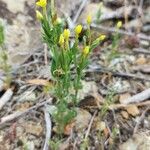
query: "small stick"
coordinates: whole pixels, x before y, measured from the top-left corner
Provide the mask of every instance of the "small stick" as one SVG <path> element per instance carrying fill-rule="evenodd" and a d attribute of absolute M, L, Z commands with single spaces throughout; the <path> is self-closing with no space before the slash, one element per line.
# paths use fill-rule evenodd
<path fill-rule="evenodd" d="M 3 86 L 4 82 L 0 79 L 0 91 L 4 90 L 3 89 Z"/>
<path fill-rule="evenodd" d="M 125 108 L 129 106 L 132 106 L 134 104 L 113 104 L 109 106 L 109 107 L 110 110 L 114 109 L 118 109 Z M 150 104 L 150 100 L 147 101 L 139 103 L 135 103 L 134 105 L 139 107 L 140 106 L 149 106 Z M 102 106 L 101 105 L 101 107 L 102 107 Z"/>
<path fill-rule="evenodd" d="M 49 64 L 48 63 L 47 57 L 48 55 L 47 45 L 45 43 L 44 46 L 44 55 L 45 65 Z"/>
<path fill-rule="evenodd" d="M 136 103 L 143 101 L 149 98 L 150 98 L 150 88 L 148 89 L 147 89 L 143 91 L 142 92 L 135 95 L 131 97 L 130 97 L 121 103 L 124 103 L 122 104 Z"/>
<path fill-rule="evenodd" d="M 0 125 L 4 125 L 3 124 L 13 120 L 23 115 L 24 115 L 34 109 L 36 109 L 46 104 L 51 102 L 51 99 L 48 100 L 40 103 L 38 103 L 38 104 L 27 109 L 23 111 L 17 111 L 12 114 L 9 115 L 1 118 L 0 121 Z"/>
<path fill-rule="evenodd" d="M 150 81 L 150 79 L 148 79 L 145 77 L 141 76 L 137 76 L 134 74 L 125 73 L 121 72 L 123 73 L 117 72 L 115 72 L 111 70 L 103 68 L 97 68 L 95 69 L 90 69 L 86 70 L 86 73 L 92 73 L 90 72 L 95 73 L 110 73 L 114 76 L 116 76 L 126 78 L 133 78 L 131 79 L 135 80 Z"/>
<path fill-rule="evenodd" d="M 49 150 L 49 141 L 51 137 L 52 124 L 50 116 L 47 110 L 47 106 L 45 106 L 44 111 L 43 109 L 45 117 L 46 129 L 46 135 L 45 142 L 43 150 Z"/>
<path fill-rule="evenodd" d="M 133 134 L 137 133 L 138 127 L 139 129 L 140 124 L 144 118 L 146 113 L 150 108 L 150 107 L 146 107 L 148 108 L 144 111 L 143 111 L 142 115 L 141 115 L 139 120 L 136 125 L 134 129 Z"/>
<path fill-rule="evenodd" d="M 83 0 L 82 3 L 79 8 L 74 18 L 73 17 L 73 22 L 75 25 L 81 13 L 87 2 L 87 0 Z"/>
<path fill-rule="evenodd" d="M 10 100 L 13 94 L 13 93 L 12 89 L 8 89 L 0 99 L 0 111 L 6 103 Z"/>
<path fill-rule="evenodd" d="M 97 113 L 97 111 L 95 111 L 93 117 L 92 117 L 87 130 L 84 140 L 85 138 L 86 140 L 90 132 L 92 124 Z"/>
<path fill-rule="evenodd" d="M 117 29 L 118 33 L 125 35 L 131 36 L 135 36 L 135 35 L 139 38 L 142 39 L 150 41 L 150 36 L 147 36 L 143 34 L 137 34 L 137 36 L 136 34 L 132 32 L 128 32 L 123 30 L 118 30 Z M 97 25 L 93 23 L 92 25 L 91 23 L 91 28 L 98 30 L 104 30 L 110 32 L 116 32 L 116 29 L 112 27 L 107 28 L 109 27 L 100 26 L 102 25 Z"/>
<path fill-rule="evenodd" d="M 133 49 L 133 52 L 138 53 L 147 54 L 145 55 L 150 55 L 150 51 L 147 50 L 142 48 L 137 48 Z"/>

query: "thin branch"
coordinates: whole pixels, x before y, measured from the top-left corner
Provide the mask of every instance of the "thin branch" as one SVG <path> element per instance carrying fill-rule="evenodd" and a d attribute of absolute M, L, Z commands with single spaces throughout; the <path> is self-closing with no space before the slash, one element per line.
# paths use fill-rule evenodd
<path fill-rule="evenodd" d="M 150 79 L 143 76 L 138 76 L 134 74 L 126 73 L 115 72 L 111 70 L 104 68 L 98 68 L 94 69 L 90 69 L 86 70 L 86 73 L 110 73 L 114 76 L 116 76 L 126 78 L 133 78 L 131 79 L 135 80 L 150 81 Z"/>
<path fill-rule="evenodd" d="M 114 109 L 118 109 L 125 108 L 131 106 L 134 104 L 132 104 L 113 104 L 109 106 L 109 107 L 110 110 Z M 137 107 L 144 106 L 150 106 L 150 100 L 147 101 L 139 103 L 135 103 L 134 105 L 137 106 Z M 103 107 L 102 105 L 101 107 Z"/>
<path fill-rule="evenodd" d="M 123 30 L 118 30 L 117 29 L 118 33 L 125 35 L 132 36 L 137 36 L 138 38 L 150 41 L 150 36 L 147 36 L 143 34 L 136 34 L 132 32 L 128 32 Z M 112 27 L 106 27 L 99 25 L 97 25 L 93 23 L 91 26 L 91 28 L 98 30 L 104 30 L 110 32 L 116 32 L 116 29 Z"/>
<path fill-rule="evenodd" d="M 93 117 L 92 117 L 87 130 L 84 140 L 85 138 L 86 140 L 90 132 L 94 119 L 97 113 L 97 111 L 95 111 Z"/>
<path fill-rule="evenodd" d="M 73 22 L 75 25 L 81 13 L 87 2 L 87 0 L 83 0 L 82 3 L 79 8 L 74 18 L 73 17 Z"/>
<path fill-rule="evenodd" d="M 149 97 L 150 99 L 150 88 L 148 89 L 147 89 L 143 91 L 142 92 L 135 95 L 131 97 L 130 97 L 121 103 L 125 104 L 134 103 L 138 103 L 142 101 L 147 100 Z"/>
<path fill-rule="evenodd" d="M 142 48 L 136 48 L 132 50 L 134 51 L 132 52 L 145 54 L 147 55 L 150 55 L 150 51 Z"/>
<path fill-rule="evenodd" d="M 36 105 L 29 108 L 23 111 L 17 111 L 12 114 L 9 115 L 1 118 L 0 121 L 0 126 L 8 122 L 18 118 L 19 117 L 26 114 L 31 111 L 31 110 L 36 109 L 48 103 L 51 103 L 51 99 L 48 100 L 37 104 Z"/>
<path fill-rule="evenodd" d="M 10 100 L 13 94 L 13 93 L 12 89 L 8 89 L 0 99 L 0 111 L 6 103 Z"/>
<path fill-rule="evenodd" d="M 133 134 L 137 133 L 138 127 L 139 129 L 140 124 L 144 118 L 145 116 L 145 115 L 150 108 L 150 107 L 146 107 L 148 108 L 144 111 L 143 111 L 142 115 L 141 115 L 139 120 L 136 125 L 134 129 Z"/>
<path fill-rule="evenodd" d="M 43 149 L 44 150 L 49 150 L 49 145 L 48 144 L 50 140 L 51 136 L 52 124 L 49 112 L 47 110 L 47 106 L 45 106 L 44 111 L 43 109 L 45 117 L 46 129 L 46 134 L 45 143 Z"/>

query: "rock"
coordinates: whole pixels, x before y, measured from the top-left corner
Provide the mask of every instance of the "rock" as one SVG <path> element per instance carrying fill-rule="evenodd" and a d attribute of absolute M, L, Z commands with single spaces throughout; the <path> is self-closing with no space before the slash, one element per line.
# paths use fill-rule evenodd
<path fill-rule="evenodd" d="M 20 138 L 23 134 L 24 132 L 24 128 L 20 126 L 17 126 L 16 129 L 16 136 Z"/>
<path fill-rule="evenodd" d="M 13 0 L 1 0 L 7 4 L 7 6 L 8 10 L 12 12 L 12 13 L 23 12 L 24 10 L 24 4 L 25 0 L 18 0 L 20 1 L 16 0 L 11 1 Z"/>
<path fill-rule="evenodd" d="M 120 103 L 123 103 L 123 101 L 127 101 L 125 100 L 132 96 L 129 94 L 131 93 L 123 93 L 125 94 L 121 94 L 119 99 Z"/>
<path fill-rule="evenodd" d="M 132 20 L 126 24 L 126 28 L 129 30 L 130 29 L 132 29 L 135 28 L 133 29 L 140 28 L 142 27 L 142 21 L 141 23 L 140 19 L 135 19 L 133 20 Z"/>
<path fill-rule="evenodd" d="M 30 101 L 34 102 L 36 99 L 36 94 L 34 92 L 30 91 L 26 91 L 20 96 L 22 97 L 18 100 L 21 102 Z"/>
<path fill-rule="evenodd" d="M 121 111 L 121 114 L 124 119 L 128 119 L 129 117 L 128 113 L 125 111 Z"/>
<path fill-rule="evenodd" d="M 79 18 L 79 22 L 81 22 L 85 23 L 86 21 L 86 19 L 89 13 L 92 17 L 92 18 L 94 22 L 97 18 L 96 19 L 97 15 L 98 10 L 99 12 L 100 6 L 101 8 L 101 12 L 102 14 L 100 19 L 101 21 L 106 20 L 112 19 L 115 18 L 119 18 L 123 17 L 124 13 L 124 7 L 121 7 L 117 9 L 115 9 L 115 11 L 103 5 L 104 6 L 101 6 L 96 3 L 89 3 L 85 8 L 81 14 L 81 16 Z M 129 16 L 131 13 L 131 12 L 134 8 L 132 6 L 128 6 L 126 9 L 126 12 Z"/>
<path fill-rule="evenodd" d="M 135 64 L 140 65 L 146 64 L 147 61 L 145 57 L 143 55 L 137 59 L 135 63 Z"/>
<path fill-rule="evenodd" d="M 66 13 L 68 16 L 72 16 L 72 13 L 75 9 L 76 11 L 77 6 L 81 6 L 80 5 L 82 1 L 83 0 L 74 0 L 76 1 L 68 0 L 57 0 L 56 3 L 56 5 L 58 9 L 58 16 L 63 16 L 63 13 L 62 12 Z"/>
<path fill-rule="evenodd" d="M 100 121 L 102 122 L 98 121 L 96 124 L 96 130 L 100 131 L 104 131 L 106 127 L 106 125 L 104 121 Z"/>
<path fill-rule="evenodd" d="M 28 141 L 26 144 L 26 148 L 30 150 L 35 150 L 35 146 L 33 141 Z"/>
<path fill-rule="evenodd" d="M 149 8 L 148 6 L 147 11 L 144 11 L 146 12 L 142 15 L 144 15 L 143 24 L 148 24 L 150 21 L 150 12 L 149 14 L 150 10 L 150 6 Z"/>
<path fill-rule="evenodd" d="M 95 3 L 91 3 L 87 5 L 79 18 L 79 22 L 81 22 L 86 23 L 86 19 L 89 14 L 91 15 L 93 20 L 96 20 L 96 16 L 98 15 L 96 15 L 99 9 L 99 5 L 98 5 Z M 112 10 L 103 6 L 102 13 L 102 14 L 101 18 L 105 20 L 105 19 L 109 17 L 108 13 L 109 14 L 112 14 L 114 12 Z"/>
<path fill-rule="evenodd" d="M 122 144 L 119 146 L 119 150 L 149 150 L 150 148 L 150 136 L 148 135 L 145 134 L 147 133 L 139 133 L 141 134 L 137 134 L 135 135 L 126 142 Z"/>
<path fill-rule="evenodd" d="M 81 109 L 77 109 L 77 115 L 75 119 L 75 130 L 79 132 L 82 131 L 88 127 L 90 121 L 92 116 L 91 115 L 88 111 Z"/>
<path fill-rule="evenodd" d="M 82 81 L 81 83 L 83 88 L 80 90 L 79 89 L 78 98 L 79 100 L 83 99 L 87 96 L 97 93 L 98 89 L 95 82 L 90 82 Z M 70 91 L 73 92 L 75 91 Z"/>
<path fill-rule="evenodd" d="M 129 105 L 131 106 L 126 107 L 127 112 L 131 115 L 134 116 L 136 116 L 140 114 L 140 112 L 137 106 L 133 105 Z"/>
<path fill-rule="evenodd" d="M 142 48 L 143 47 L 148 48 L 150 45 L 149 41 L 144 40 L 140 40 L 140 44 Z M 149 26 L 149 31 L 150 29 L 150 24 Z"/>
<path fill-rule="evenodd" d="M 30 134 L 32 134 L 36 136 L 40 136 L 42 134 L 43 130 L 43 128 L 41 124 L 33 123 L 35 122 L 29 121 L 31 122 L 26 122 L 25 127 L 26 132 Z"/>

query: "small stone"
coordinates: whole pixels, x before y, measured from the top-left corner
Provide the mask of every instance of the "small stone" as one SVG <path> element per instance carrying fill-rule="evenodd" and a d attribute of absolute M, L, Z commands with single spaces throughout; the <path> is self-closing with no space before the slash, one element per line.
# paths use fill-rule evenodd
<path fill-rule="evenodd" d="M 146 64 L 147 61 L 145 57 L 143 55 L 137 59 L 135 63 L 135 64 L 140 65 Z"/>
<path fill-rule="evenodd" d="M 20 126 L 17 126 L 16 129 L 16 133 L 17 137 L 21 137 L 22 136 L 24 132 L 24 128 Z"/>
<path fill-rule="evenodd" d="M 81 131 L 87 128 L 89 124 L 90 120 L 92 116 L 91 115 L 88 111 L 82 109 L 78 109 L 77 111 L 77 115 L 75 119 L 75 130 L 77 131 Z"/>
<path fill-rule="evenodd" d="M 140 112 L 137 106 L 133 105 L 129 106 L 126 108 L 126 109 L 129 114 L 133 116 L 136 116 L 140 114 Z"/>
<path fill-rule="evenodd" d="M 126 111 L 122 111 L 121 114 L 123 118 L 128 119 L 129 117 L 128 113 Z"/>
<path fill-rule="evenodd" d="M 106 125 L 104 121 L 100 121 L 102 122 L 97 122 L 96 126 L 96 130 L 103 131 L 104 131 L 104 130 L 106 127 Z"/>
<path fill-rule="evenodd" d="M 36 94 L 33 92 L 29 91 L 25 91 L 21 97 L 19 101 L 23 102 L 28 101 L 35 101 L 36 99 Z"/>
<path fill-rule="evenodd" d="M 26 122 L 25 128 L 27 133 L 32 134 L 36 136 L 40 136 L 41 135 L 43 131 L 43 126 L 42 128 L 41 124 L 37 124 L 32 122 L 28 122 L 27 124 Z"/>
<path fill-rule="evenodd" d="M 124 101 L 130 97 L 132 96 L 128 93 L 123 93 L 125 94 L 121 94 L 119 99 L 120 103 L 125 103 L 122 101 Z"/>
<path fill-rule="evenodd" d="M 35 150 L 35 146 L 33 141 L 29 141 L 26 143 L 27 149 L 31 150 Z"/>
<path fill-rule="evenodd" d="M 129 139 L 125 142 L 119 146 L 119 150 L 149 150 L 150 148 L 150 136 L 145 132 L 146 133 L 141 133 L 133 135 L 133 137 Z"/>
<path fill-rule="evenodd" d="M 141 40 L 140 43 L 143 47 L 149 47 L 149 42 L 145 40 Z M 149 25 L 149 27 L 150 27 L 150 26 Z"/>

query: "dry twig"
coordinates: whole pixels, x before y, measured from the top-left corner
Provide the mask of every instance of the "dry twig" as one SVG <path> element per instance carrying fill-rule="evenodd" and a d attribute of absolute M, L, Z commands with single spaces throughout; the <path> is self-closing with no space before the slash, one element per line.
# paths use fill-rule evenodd
<path fill-rule="evenodd" d="M 143 112 L 141 116 L 140 117 L 140 118 L 135 127 L 133 133 L 134 135 L 136 133 L 138 129 L 140 124 L 144 118 L 146 113 L 150 108 L 150 107 L 146 107 L 148 108 L 144 111 Z"/>
<path fill-rule="evenodd" d="M 97 113 L 97 111 L 95 111 L 93 117 L 92 117 L 87 130 L 84 140 L 85 138 L 86 140 L 90 132 L 92 124 Z"/>
<path fill-rule="evenodd" d="M 0 99 L 0 111 L 6 103 L 10 100 L 13 94 L 13 93 L 12 89 L 8 89 Z"/>
<path fill-rule="evenodd" d="M 73 19 L 73 23 L 75 24 L 79 17 L 81 13 L 87 2 L 87 0 L 83 0 L 82 3 L 79 8 L 74 18 Z"/>
<path fill-rule="evenodd" d="M 114 109 L 118 109 L 125 108 L 134 104 L 113 104 L 109 106 L 110 111 L 111 110 Z M 138 106 L 149 106 L 150 104 L 150 100 L 148 101 L 147 101 L 139 103 L 136 103 L 133 105 Z"/>
<path fill-rule="evenodd" d="M 142 92 L 135 95 L 131 97 L 130 97 L 121 103 L 125 104 L 134 103 L 138 103 L 147 99 L 150 98 L 150 88 L 148 89 L 147 89 L 143 91 Z"/>
<path fill-rule="evenodd" d="M 118 33 L 125 35 L 131 36 L 135 36 L 135 34 L 138 38 L 150 41 L 150 37 L 143 34 L 137 34 L 130 32 L 129 32 L 122 30 L 118 30 Z M 104 30 L 110 32 L 116 32 L 116 29 L 111 27 L 106 27 L 99 25 L 97 25 L 93 23 L 91 26 L 93 29 L 100 30 Z"/>
<path fill-rule="evenodd" d="M 121 72 L 122 73 L 118 72 L 115 72 L 111 70 L 104 68 L 97 68 L 95 69 L 90 69 L 86 70 L 86 73 L 110 73 L 114 76 L 126 78 L 133 78 L 131 79 L 135 80 L 150 81 L 150 79 L 143 76 L 138 76 L 134 74 L 127 73 Z"/>
<path fill-rule="evenodd" d="M 51 132 L 52 126 L 50 115 L 47 110 L 47 106 L 45 106 L 44 111 L 45 118 L 46 128 L 46 135 L 45 142 L 43 150 L 49 150 L 49 145 L 48 144 L 50 140 L 51 136 Z"/>
<path fill-rule="evenodd" d="M 18 118 L 19 117 L 26 114 L 31 111 L 31 110 L 36 109 L 48 103 L 51 103 L 51 99 L 48 100 L 37 104 L 36 105 L 29 108 L 23 111 L 19 111 L 15 112 L 14 113 L 7 116 L 1 118 L 0 121 L 0 125 L 2 125 L 8 122 Z"/>
<path fill-rule="evenodd" d="M 150 51 L 142 48 L 136 48 L 132 50 L 134 51 L 132 52 L 145 54 L 147 55 L 150 55 Z"/>

